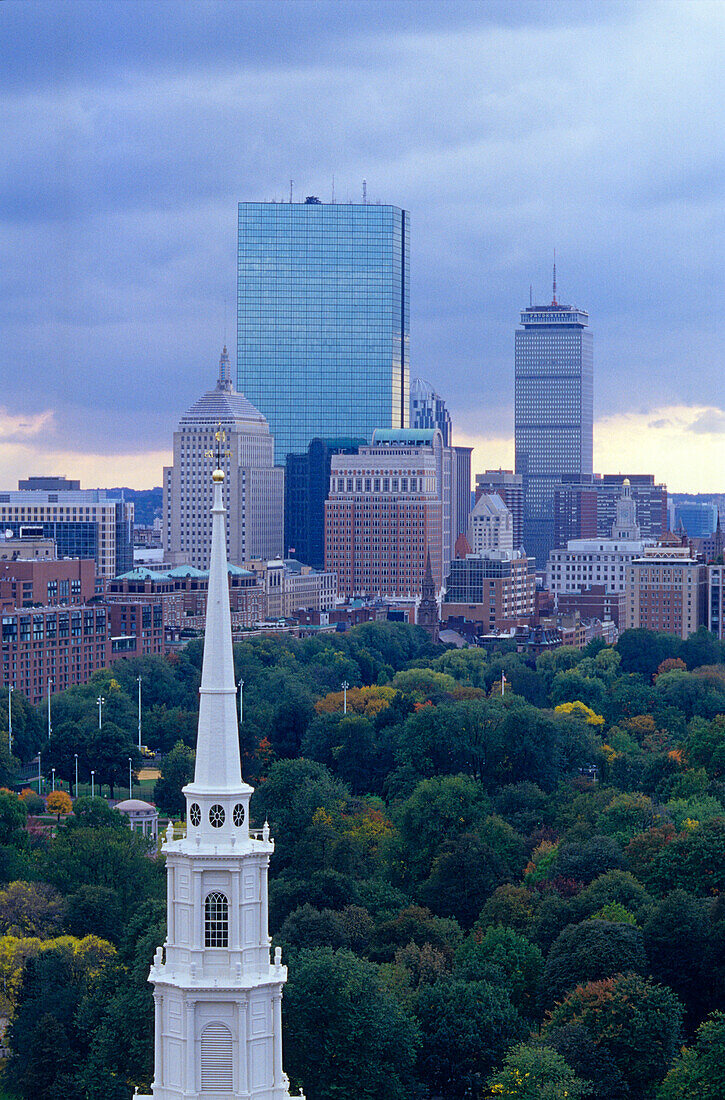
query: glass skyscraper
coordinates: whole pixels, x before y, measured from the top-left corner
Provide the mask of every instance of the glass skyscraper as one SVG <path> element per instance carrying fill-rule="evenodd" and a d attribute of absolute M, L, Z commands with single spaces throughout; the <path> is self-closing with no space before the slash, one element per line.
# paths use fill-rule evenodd
<path fill-rule="evenodd" d="M 557 303 L 555 293 L 551 305 L 525 308 L 521 313 L 522 328 L 515 333 L 515 470 L 522 475 L 524 496 L 523 543 L 528 554 L 536 558 L 537 568 L 544 568 L 550 551 L 554 546 L 554 496 L 565 474 L 591 478 L 593 466 L 593 344 L 586 311 Z"/>
<path fill-rule="evenodd" d="M 409 213 L 391 206 L 360 204 L 322 204 L 316 200 L 303 203 L 239 203 L 238 228 L 238 387 L 268 420 L 275 442 L 275 462 L 284 465 L 287 453 L 303 453 L 312 439 L 350 436 L 370 439 L 375 428 L 407 427 L 409 402 Z"/>

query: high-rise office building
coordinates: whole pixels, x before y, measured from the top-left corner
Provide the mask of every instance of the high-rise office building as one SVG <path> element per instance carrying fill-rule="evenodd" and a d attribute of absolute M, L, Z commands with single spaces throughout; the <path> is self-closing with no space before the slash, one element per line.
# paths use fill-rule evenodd
<path fill-rule="evenodd" d="M 524 494 L 524 545 L 528 553 L 535 556 L 538 568 L 543 568 L 554 545 L 554 495 L 565 474 L 592 475 L 593 421 L 593 343 L 586 311 L 558 303 L 556 296 L 556 278 L 554 274 L 554 295 L 550 305 L 529 307 L 521 311 L 521 328 L 515 333 L 515 469 L 522 475 Z"/>
<path fill-rule="evenodd" d="M 438 428 L 441 432 L 445 446 L 450 446 L 452 441 L 452 421 L 443 399 L 435 391 L 429 382 L 416 378 L 411 382 L 410 391 L 410 428 Z"/>
<path fill-rule="evenodd" d="M 276 463 L 283 464 L 288 453 L 303 453 L 313 438 L 354 437 L 370 438 L 376 427 L 405 428 L 409 420 L 409 213 L 389 205 L 327 204 L 309 200 L 303 204 L 240 202 L 238 226 L 238 386 L 267 419 L 275 441 Z"/>
<path fill-rule="evenodd" d="M 219 377 L 215 388 L 206 392 L 181 418 L 173 440 L 173 466 L 164 468 L 163 527 L 165 551 L 173 564 L 187 563 L 199 569 L 209 569 L 211 546 L 211 472 L 218 462 L 227 474 L 224 486 L 225 505 L 228 511 L 227 552 L 230 561 L 237 566 L 252 558 L 272 558 L 282 553 L 284 469 L 273 465 L 274 446 L 267 421 L 245 396 L 233 388 L 228 354 L 225 347 L 220 358 Z"/>
<path fill-rule="evenodd" d="M 631 474 L 619 473 L 598 475 L 592 481 L 597 494 L 597 537 L 608 537 L 615 519 L 617 504 L 620 498 L 625 481 L 629 482 L 637 513 L 637 521 L 641 531 L 642 537 L 660 539 L 668 529 L 667 519 L 668 497 L 666 484 L 655 483 L 654 475 L 648 474 Z"/>

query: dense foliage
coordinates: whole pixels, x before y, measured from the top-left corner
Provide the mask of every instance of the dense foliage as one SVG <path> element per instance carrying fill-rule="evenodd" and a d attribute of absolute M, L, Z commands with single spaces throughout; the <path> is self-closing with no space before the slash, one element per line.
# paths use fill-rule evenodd
<path fill-rule="evenodd" d="M 725 986 L 725 652 L 713 637 L 702 632 L 687 641 L 643 631 L 627 631 L 614 649 L 595 642 L 583 652 L 563 648 L 534 659 L 515 653 L 433 647 L 424 631 L 401 624 L 367 623 L 341 635 L 255 639 L 235 647 L 235 673 L 245 681 L 242 747 L 245 777 L 256 786 L 251 812 L 257 823 L 268 820 L 277 844 L 270 874 L 270 928 L 291 969 L 284 1010 L 287 1069 L 313 1100 L 358 1095 L 372 1100 L 518 1097 L 656 1100 L 721 1096 Z M 15 1097 L 125 1097 L 151 1083 L 153 1014 L 147 967 L 164 934 L 164 863 L 103 799 L 58 800 L 52 826 L 38 827 L 32 797 L 0 792 L 0 982 L 11 1050 L 3 1085 Z M 136 732 L 137 676 L 142 676 L 144 739 L 163 761 L 155 797 L 165 813 L 182 812 L 181 788 L 191 775 L 202 645 L 195 641 L 173 658 L 125 661 L 53 700 L 53 738 L 45 744 L 43 712 L 13 698 L 13 726 L 21 761 L 42 745 L 43 765 L 73 783 L 77 753 L 81 783 L 97 760 L 97 785 L 124 784 Z M 17 763 L 4 754 L 0 768 L 8 782 Z M 101 691 L 107 700 L 100 732 L 95 701 Z M 0 697 L 0 731 L 5 725 L 6 701 Z"/>

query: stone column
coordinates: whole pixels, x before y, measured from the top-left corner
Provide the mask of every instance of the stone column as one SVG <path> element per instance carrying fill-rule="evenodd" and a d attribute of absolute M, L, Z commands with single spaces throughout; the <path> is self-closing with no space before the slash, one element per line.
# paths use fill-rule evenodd
<path fill-rule="evenodd" d="M 282 1000 L 281 990 L 277 990 L 272 994 L 273 1006 L 273 1059 L 274 1075 L 273 1079 L 275 1087 L 281 1087 L 284 1082 L 282 1054 L 282 1016 L 281 1012 Z"/>
<path fill-rule="evenodd" d="M 242 944 L 241 930 L 240 926 L 241 922 L 241 911 L 240 870 L 238 867 L 232 871 L 231 878 L 230 949 L 238 949 Z"/>
<path fill-rule="evenodd" d="M 186 1048 L 185 1052 L 184 1087 L 187 1094 L 194 1094 L 197 1090 L 197 1084 L 195 1040 L 195 1002 L 191 1000 L 185 1000 L 185 1036 Z"/>
<path fill-rule="evenodd" d="M 160 993 L 154 992 L 153 996 L 154 1004 L 155 1025 L 154 1078 L 154 1086 L 163 1086 L 164 1081 L 163 1066 L 163 999 Z"/>
<path fill-rule="evenodd" d="M 193 916 L 194 924 L 191 930 L 191 940 L 192 948 L 200 950 L 204 947 L 203 931 L 204 927 L 204 900 L 202 896 L 202 874 L 201 869 L 194 867 L 192 889 L 193 887 Z"/>
<path fill-rule="evenodd" d="M 268 947 L 271 942 L 269 934 L 268 901 L 268 877 L 269 857 L 264 857 L 259 868 L 260 884 L 260 945 Z"/>

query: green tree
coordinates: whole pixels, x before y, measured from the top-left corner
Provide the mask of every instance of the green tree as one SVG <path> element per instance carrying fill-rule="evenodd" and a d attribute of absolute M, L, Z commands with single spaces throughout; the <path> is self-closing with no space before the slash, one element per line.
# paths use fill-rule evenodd
<path fill-rule="evenodd" d="M 40 882 L 33 883 L 29 882 L 16 881 L 8 883 L 0 892 L 0 934 L 18 937 L 34 937 L 47 938 L 56 934 L 61 924 L 63 912 L 63 901 L 57 891 L 50 885 Z"/>
<path fill-rule="evenodd" d="M 655 906 L 643 929 L 644 943 L 649 961 L 650 971 L 654 979 L 672 988 L 687 1006 L 690 1020 L 702 1018 L 708 1007 L 710 982 L 708 972 L 705 968 L 710 932 L 707 903 L 680 890 L 675 890 Z"/>
<path fill-rule="evenodd" d="M 436 854 L 446 841 L 453 840 L 465 832 L 474 832 L 483 822 L 490 806 L 489 800 L 479 784 L 466 776 L 443 776 L 421 781 L 412 794 L 402 805 L 396 814 L 406 866 L 418 880 L 428 877 Z"/>
<path fill-rule="evenodd" d="M 647 961 L 641 930 L 626 923 L 597 919 L 591 919 L 569 926 L 562 931 L 553 944 L 548 955 L 542 983 L 542 999 L 549 1005 L 578 984 L 609 977 L 620 972 L 646 973 Z"/>
<path fill-rule="evenodd" d="M 593 1096 L 598 1100 L 621 1100 L 625 1097 L 641 1100 L 653 1096 L 674 1058 L 679 1044 L 683 1009 L 676 995 L 670 990 L 636 974 L 619 975 L 577 987 L 548 1014 L 542 1029 L 543 1040 L 556 1048 L 580 1077 L 593 1082 Z"/>
<path fill-rule="evenodd" d="M 479 1094 L 484 1081 L 504 1055 L 505 1050 L 523 1036 L 526 1030 L 505 989 L 488 983 L 446 979 L 420 988 L 415 1002 L 423 1041 L 418 1061 L 419 1076 L 428 1086 L 433 1094 L 457 1099 Z"/>
<path fill-rule="evenodd" d="M 193 780 L 196 753 L 179 739 L 163 761 L 160 778 L 156 782 L 154 788 L 154 799 L 160 810 L 172 817 L 184 816 L 185 800 L 182 791 L 183 787 Z"/>
<path fill-rule="evenodd" d="M 27 809 L 22 799 L 17 795 L 9 791 L 0 790 L 0 845 L 11 845 L 23 847 L 26 839 L 25 828 L 27 817 Z"/>
<path fill-rule="evenodd" d="M 414 1064 L 420 1040 L 414 1019 L 387 989 L 378 967 L 346 950 L 334 952 L 328 947 L 316 950 L 302 950 L 296 959 L 284 997 L 286 1062 L 291 1077 L 304 1087 L 306 1093 L 322 1100 L 354 1095 L 362 1100 L 406 1100 L 412 1095 Z"/>
<path fill-rule="evenodd" d="M 574 1071 L 555 1049 L 540 1043 L 529 1042 L 520 1044 L 509 1051 L 504 1060 L 503 1067 L 489 1078 L 485 1095 L 486 1100 L 505 1097 L 515 1100 L 581 1100 L 590 1095 L 591 1087 L 589 1083 L 577 1077 Z"/>
<path fill-rule="evenodd" d="M 487 981 L 505 987 L 513 1004 L 522 1015 L 529 1017 L 535 1014 L 537 988 L 544 966 L 544 959 L 541 950 L 524 936 L 510 929 L 500 926 L 482 930 L 478 925 L 456 951 L 454 972 L 456 977 L 469 981 Z"/>
<path fill-rule="evenodd" d="M 725 1095 L 725 1013 L 718 1011 L 707 1018 L 698 1029 L 693 1046 L 682 1050 L 678 1059 L 665 1078 L 657 1093 L 657 1100 L 721 1100 Z"/>

